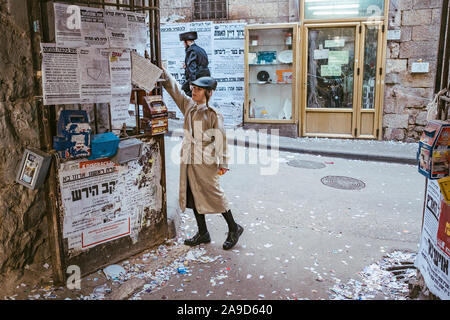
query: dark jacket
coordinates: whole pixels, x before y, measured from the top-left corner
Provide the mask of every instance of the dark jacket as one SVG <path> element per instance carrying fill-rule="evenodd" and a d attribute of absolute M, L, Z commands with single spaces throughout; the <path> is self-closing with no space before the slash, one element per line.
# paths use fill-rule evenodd
<path fill-rule="evenodd" d="M 185 72 L 185 77 L 186 81 L 183 85 L 182 89 L 187 93 L 190 93 L 190 89 L 189 87 L 191 82 L 201 77 L 211 75 L 208 66 L 209 63 L 207 54 L 204 49 L 200 47 L 194 43 L 186 49 L 185 62 L 186 67 Z"/>

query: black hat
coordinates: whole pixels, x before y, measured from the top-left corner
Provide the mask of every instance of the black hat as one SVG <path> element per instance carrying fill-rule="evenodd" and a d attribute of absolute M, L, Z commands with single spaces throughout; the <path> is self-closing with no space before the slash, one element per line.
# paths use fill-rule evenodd
<path fill-rule="evenodd" d="M 192 85 L 206 89 L 211 90 L 216 90 L 217 85 L 217 81 L 214 78 L 210 77 L 201 77 L 196 80 L 191 82 Z"/>
<path fill-rule="evenodd" d="M 179 34 L 180 41 L 192 40 L 196 40 L 198 37 L 197 32 L 193 31 L 194 32 L 187 32 Z"/>

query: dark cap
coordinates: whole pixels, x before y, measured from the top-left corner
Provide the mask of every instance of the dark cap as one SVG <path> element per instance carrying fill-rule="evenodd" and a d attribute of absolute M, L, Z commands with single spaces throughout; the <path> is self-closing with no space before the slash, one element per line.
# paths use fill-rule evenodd
<path fill-rule="evenodd" d="M 192 85 L 202 88 L 212 90 L 216 90 L 217 85 L 217 81 L 214 78 L 210 77 L 201 77 L 196 80 L 191 82 L 191 86 Z"/>
<path fill-rule="evenodd" d="M 192 40 L 196 40 L 198 37 L 197 32 L 193 31 L 194 32 L 187 32 L 179 34 L 180 41 Z"/>

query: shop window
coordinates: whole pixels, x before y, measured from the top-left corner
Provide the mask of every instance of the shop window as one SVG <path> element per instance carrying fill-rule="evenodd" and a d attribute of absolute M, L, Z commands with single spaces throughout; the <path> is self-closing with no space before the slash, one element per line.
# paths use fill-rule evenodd
<path fill-rule="evenodd" d="M 332 20 L 350 18 L 363 18 L 380 17 L 384 16 L 384 0 L 340 0 L 336 1 L 324 0 L 304 0 L 305 1 L 304 11 L 305 9 L 304 15 L 305 19 L 334 19 Z"/>
<path fill-rule="evenodd" d="M 194 0 L 194 20 L 208 20 L 227 19 L 227 0 Z"/>
<path fill-rule="evenodd" d="M 376 77 L 377 63 L 378 41 L 378 28 L 375 26 L 368 26 L 366 30 L 365 43 L 364 59 L 363 78 L 363 84 L 362 109 L 375 109 Z"/>
<path fill-rule="evenodd" d="M 248 95 L 249 119 L 279 120 L 292 120 L 293 110 L 293 82 L 295 69 L 294 65 L 294 57 L 292 49 L 293 41 L 293 28 L 281 28 L 265 29 L 253 29 L 249 30 L 248 57 Z"/>
<path fill-rule="evenodd" d="M 353 101 L 355 49 L 355 27 L 342 27 L 340 28 L 326 28 L 310 29 L 308 43 L 309 48 L 308 61 L 308 79 L 307 108 L 353 108 Z"/>

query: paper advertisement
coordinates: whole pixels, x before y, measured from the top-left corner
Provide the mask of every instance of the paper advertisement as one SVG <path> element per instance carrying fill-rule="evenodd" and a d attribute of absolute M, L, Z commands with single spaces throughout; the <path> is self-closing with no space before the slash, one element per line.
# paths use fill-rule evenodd
<path fill-rule="evenodd" d="M 224 118 L 224 122 L 228 125 L 238 125 L 241 121 L 245 89 L 244 74 L 244 30 L 245 24 L 240 23 L 232 24 L 215 24 L 213 28 L 214 29 L 213 40 L 213 51 L 212 60 L 210 64 L 212 73 L 218 82 L 217 90 L 215 92 L 212 99 L 212 105 L 221 111 Z"/>
<path fill-rule="evenodd" d="M 108 37 L 110 48 L 128 48 L 129 46 L 128 40 L 129 36 L 128 29 L 128 19 L 126 11 L 114 10 L 105 10 L 105 17 L 106 33 Z"/>
<path fill-rule="evenodd" d="M 159 148 L 155 147 L 155 142 L 143 144 L 143 160 L 140 165 L 138 160 L 131 161 L 124 165 L 117 165 L 108 159 L 102 159 L 90 161 L 78 160 L 63 163 L 58 171 L 63 214 L 63 237 L 68 239 L 68 248 L 74 250 L 85 250 L 104 243 L 127 236 L 131 236 L 133 241 L 137 241 L 137 235 L 142 228 L 159 223 L 164 216 L 157 213 L 162 211 L 161 162 Z"/>
<path fill-rule="evenodd" d="M 85 230 L 102 225 L 115 220 L 121 214 L 120 205 L 120 198 L 116 195 L 114 191 L 119 178 L 119 168 L 112 162 L 107 159 L 87 161 L 76 161 L 68 164 L 64 164 L 59 171 L 59 180 L 61 192 L 61 197 L 65 214 L 64 220 L 63 237 L 79 235 Z"/>
<path fill-rule="evenodd" d="M 130 116 L 128 111 L 130 104 L 130 93 L 123 92 L 125 93 L 114 93 L 111 98 L 110 107 L 112 133 L 119 134 L 122 128 L 124 123 L 128 123 Z"/>
<path fill-rule="evenodd" d="M 81 96 L 80 95 L 80 77 L 78 59 L 78 52 L 76 48 L 62 47 L 58 47 L 54 44 L 49 44 L 41 43 L 42 61 L 42 81 L 44 105 L 67 104 L 75 104 L 80 103 Z"/>
<path fill-rule="evenodd" d="M 167 61 L 167 70 L 180 84 L 184 84 L 184 71 L 183 67 L 185 56 L 185 50 L 183 44 L 179 39 L 179 34 L 188 31 L 197 31 L 199 38 L 195 43 L 204 48 L 208 55 L 209 63 L 209 67 L 212 74 L 218 81 L 218 86 L 211 101 L 212 105 L 220 109 L 224 116 L 226 125 L 234 125 L 241 121 L 242 115 L 242 106 L 244 98 L 244 23 L 221 23 L 215 24 L 211 22 L 196 22 L 194 23 L 185 23 L 165 24 L 161 25 L 161 48 L 162 60 Z M 177 118 L 184 118 L 167 92 L 164 89 L 164 99 L 169 111 L 176 111 Z"/>
<path fill-rule="evenodd" d="M 131 58 L 130 51 L 126 50 L 114 50 L 110 52 L 110 63 L 111 83 L 112 87 L 111 92 L 112 93 L 110 106 L 111 114 L 111 119 L 112 129 L 119 130 L 122 128 L 122 124 L 128 119 L 128 111 L 132 89 L 131 84 Z M 118 133 L 117 131 L 113 133 Z"/>
<path fill-rule="evenodd" d="M 161 38 L 161 54 L 162 60 L 166 61 L 167 66 L 167 70 L 181 86 L 185 80 L 184 70 L 185 52 L 184 44 L 179 39 L 179 33 L 187 32 L 189 27 L 187 23 L 183 24 L 165 24 L 160 26 Z M 165 89 L 163 89 L 164 100 L 168 108 L 167 110 L 176 112 L 177 117 L 182 119 L 183 117 L 182 113 L 181 113 L 173 100 Z"/>
<path fill-rule="evenodd" d="M 147 20 L 147 15 L 142 13 L 127 12 L 128 25 L 129 41 L 128 41 L 130 49 L 135 49 L 140 56 L 145 56 L 146 45 L 149 37 L 148 32 L 149 30 Z"/>
<path fill-rule="evenodd" d="M 320 73 L 322 77 L 341 76 L 342 71 L 341 69 L 341 65 L 321 65 L 321 68 Z"/>
<path fill-rule="evenodd" d="M 81 89 L 82 103 L 108 103 L 111 99 L 111 82 L 109 70 L 109 51 L 95 48 L 79 48 L 79 63 L 81 71 Z"/>
<path fill-rule="evenodd" d="M 59 3 L 54 3 L 55 25 L 55 37 L 57 46 L 72 47 L 80 47 L 85 45 L 82 36 L 81 32 L 80 15 L 80 8 L 79 6 L 63 4 Z"/>
<path fill-rule="evenodd" d="M 347 65 L 349 62 L 349 51 L 329 51 L 328 56 L 328 64 L 331 65 Z"/>
<path fill-rule="evenodd" d="M 331 48 L 344 47 L 345 45 L 345 39 L 338 39 L 334 40 L 325 40 L 324 47 L 327 48 Z"/>
<path fill-rule="evenodd" d="M 319 50 L 314 50 L 314 58 L 315 60 L 328 59 L 329 49 L 317 49 Z"/>
<path fill-rule="evenodd" d="M 86 46 L 98 48 L 109 48 L 108 38 L 106 34 L 104 13 L 104 9 L 85 7 L 80 7 L 81 23 L 81 32 L 82 38 Z"/>

